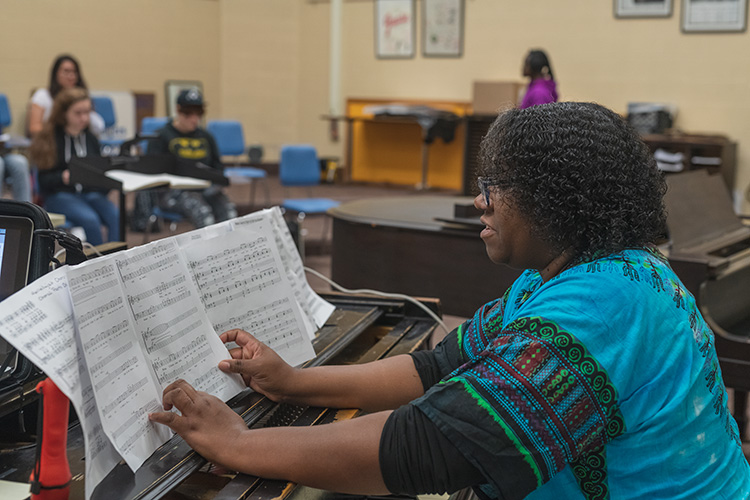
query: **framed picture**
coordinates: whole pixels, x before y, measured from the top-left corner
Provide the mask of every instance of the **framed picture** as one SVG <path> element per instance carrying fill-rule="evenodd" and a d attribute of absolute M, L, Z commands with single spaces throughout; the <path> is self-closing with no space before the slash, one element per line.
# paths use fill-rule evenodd
<path fill-rule="evenodd" d="M 748 0 L 683 0 L 682 7 L 682 31 L 687 32 L 745 32 L 747 24 L 747 10 Z"/>
<path fill-rule="evenodd" d="M 461 57 L 463 50 L 464 8 L 464 0 L 423 0 L 423 37 L 422 44 L 424 57 Z"/>
<path fill-rule="evenodd" d="M 631 18 L 654 17 L 670 17 L 672 14 L 672 0 L 614 0 L 614 13 L 616 18 Z"/>
<path fill-rule="evenodd" d="M 205 100 L 205 95 L 203 91 L 203 87 L 201 81 L 177 80 L 167 80 L 165 84 L 166 116 L 172 118 L 176 117 L 176 99 L 181 90 L 196 88 L 203 94 Z"/>
<path fill-rule="evenodd" d="M 377 58 L 413 58 L 415 53 L 415 0 L 375 0 L 375 50 Z"/>

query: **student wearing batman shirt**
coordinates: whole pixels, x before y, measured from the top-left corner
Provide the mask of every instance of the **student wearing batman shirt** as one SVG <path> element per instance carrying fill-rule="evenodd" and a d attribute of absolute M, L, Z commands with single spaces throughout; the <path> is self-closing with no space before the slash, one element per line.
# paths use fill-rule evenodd
<path fill-rule="evenodd" d="M 193 88 L 181 91 L 177 98 L 177 114 L 173 121 L 157 131 L 158 138 L 148 142 L 147 154 L 170 153 L 183 160 L 199 163 L 222 171 L 223 167 L 215 140 L 208 132 L 198 125 L 205 111 L 203 97 L 199 90 Z M 187 218 L 194 226 L 199 228 L 236 217 L 237 213 L 236 208 L 219 186 L 212 186 L 203 190 L 170 190 L 157 201 L 164 210 L 178 213 Z"/>

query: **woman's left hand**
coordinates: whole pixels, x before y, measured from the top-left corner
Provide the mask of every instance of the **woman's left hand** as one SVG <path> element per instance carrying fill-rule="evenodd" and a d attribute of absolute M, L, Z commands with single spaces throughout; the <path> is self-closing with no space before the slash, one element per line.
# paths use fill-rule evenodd
<path fill-rule="evenodd" d="M 163 404 L 165 411 L 176 407 L 182 415 L 169 411 L 149 413 L 149 420 L 169 427 L 183 438 L 195 451 L 208 460 L 226 466 L 240 433 L 249 430 L 243 419 L 219 399 L 204 392 L 198 391 L 184 380 L 177 380 L 165 389 L 163 395 Z"/>

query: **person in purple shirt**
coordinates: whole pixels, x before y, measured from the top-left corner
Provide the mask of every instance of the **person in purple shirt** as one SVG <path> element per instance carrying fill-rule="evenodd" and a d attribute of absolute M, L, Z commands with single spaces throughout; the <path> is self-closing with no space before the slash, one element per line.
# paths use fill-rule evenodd
<path fill-rule="evenodd" d="M 519 108 L 523 109 L 537 105 L 557 102 L 558 98 L 555 81 L 550 62 L 545 52 L 541 50 L 531 50 L 528 54 L 525 60 L 523 70 L 523 76 L 531 79 Z"/>

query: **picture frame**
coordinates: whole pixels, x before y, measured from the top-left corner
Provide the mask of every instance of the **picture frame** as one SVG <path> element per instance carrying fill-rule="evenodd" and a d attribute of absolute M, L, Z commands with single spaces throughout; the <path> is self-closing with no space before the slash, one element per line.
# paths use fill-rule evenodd
<path fill-rule="evenodd" d="M 165 85 L 166 116 L 170 118 L 174 118 L 177 112 L 176 105 L 176 99 L 180 92 L 187 89 L 196 88 L 204 95 L 202 81 L 182 80 L 166 80 Z"/>
<path fill-rule="evenodd" d="M 424 57 L 461 57 L 463 53 L 464 23 L 464 0 L 422 0 L 422 48 Z"/>
<path fill-rule="evenodd" d="M 667 18 L 672 16 L 672 0 L 614 0 L 614 14 L 616 18 Z"/>
<path fill-rule="evenodd" d="M 376 57 L 380 59 L 406 59 L 414 57 L 416 40 L 415 33 L 416 29 L 415 12 L 415 0 L 376 0 L 374 4 L 375 14 L 375 49 Z"/>
<path fill-rule="evenodd" d="M 748 0 L 683 0 L 682 7 L 682 31 L 688 33 L 731 32 L 741 33 L 746 31 L 747 23 Z"/>

